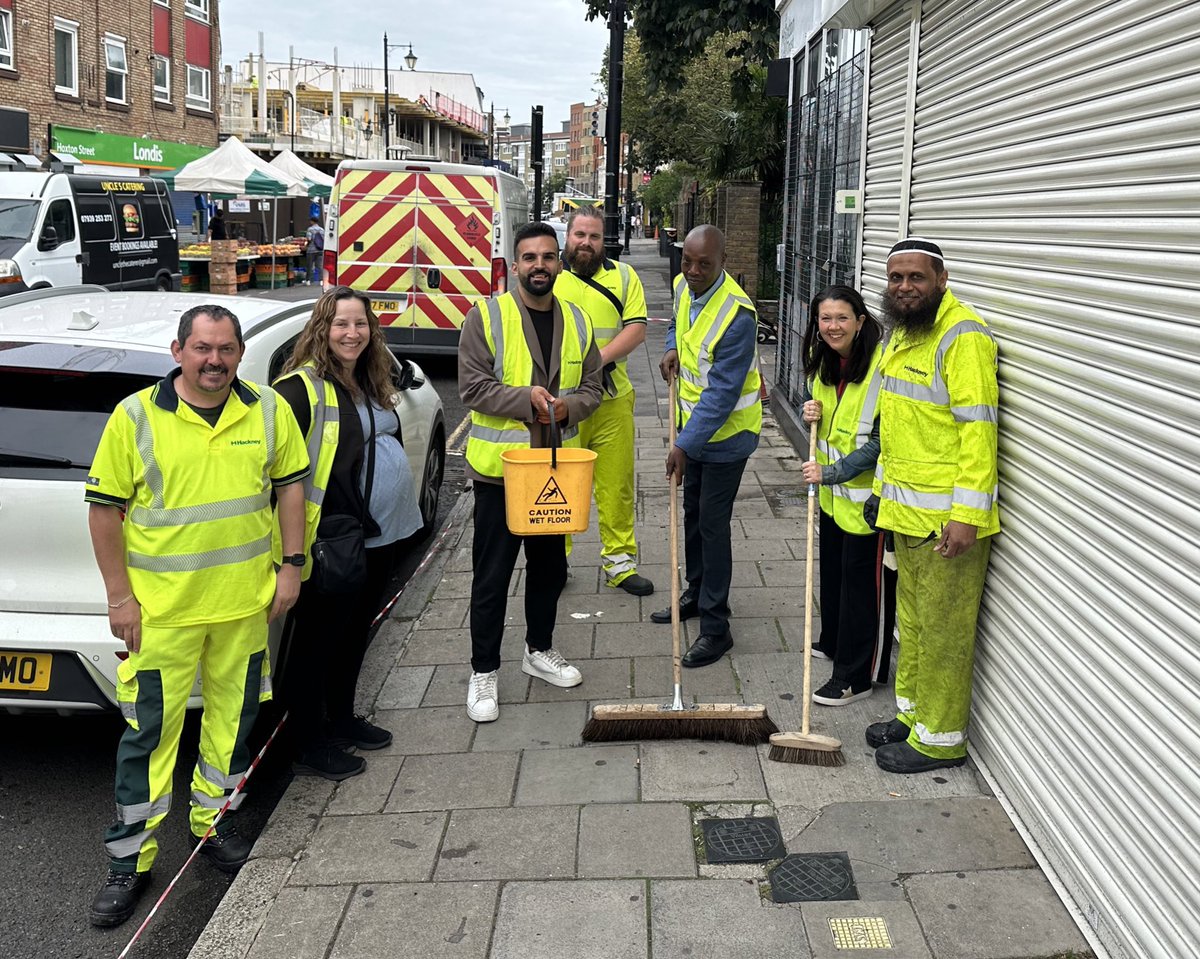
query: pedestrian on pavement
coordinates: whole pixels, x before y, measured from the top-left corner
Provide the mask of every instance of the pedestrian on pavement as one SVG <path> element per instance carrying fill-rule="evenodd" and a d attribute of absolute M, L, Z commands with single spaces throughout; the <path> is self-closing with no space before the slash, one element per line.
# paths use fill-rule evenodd
<path fill-rule="evenodd" d="M 353 713 L 358 679 L 370 638 L 370 629 L 399 556 L 401 542 L 423 526 L 415 482 L 402 443 L 400 418 L 395 408 L 395 365 L 367 295 L 341 285 L 322 294 L 275 388 L 292 409 L 308 447 L 312 470 L 304 484 L 307 518 L 301 593 L 283 628 L 287 654 L 281 690 L 297 750 L 293 773 L 339 781 L 365 771 L 364 758 L 347 753 L 347 749 L 377 750 L 392 744 L 393 734 Z M 347 534 L 363 542 L 365 569 L 353 584 L 324 582 L 314 573 L 313 542 Z"/>
<path fill-rule="evenodd" d="M 208 242 L 217 241 L 225 241 L 228 237 L 223 209 L 218 206 L 209 221 L 207 235 Z"/>
<path fill-rule="evenodd" d="M 687 234 L 682 251 L 681 272 L 674 285 L 674 313 L 666 336 L 666 350 L 659 367 L 665 381 L 678 376 L 678 409 L 671 412 L 682 425 L 666 461 L 666 474 L 683 478 L 686 588 L 680 598 L 679 619 L 700 618 L 700 634 L 682 658 L 683 666 L 700 667 L 717 661 L 733 646 L 728 600 L 732 571 L 731 521 L 734 501 L 748 459 L 757 446 L 762 422 L 761 387 L 756 340 L 757 316 L 754 303 L 725 270 L 725 236 L 718 228 L 703 224 Z M 670 623 L 671 608 L 651 614 L 653 622 Z"/>
<path fill-rule="evenodd" d="M 895 244 L 889 254 L 883 307 L 892 331 L 881 362 L 880 455 L 873 491 L 880 497 L 878 527 L 894 531 L 899 580 L 898 618 L 901 641 L 896 678 L 897 719 L 869 726 L 866 735 L 882 770 L 911 774 L 965 763 L 976 626 L 993 535 L 1000 529 L 997 501 L 997 344 L 984 321 L 951 293 L 941 248 L 927 239 L 912 237 Z"/>
<path fill-rule="evenodd" d="M 818 486 L 820 505 L 820 588 L 821 632 L 812 656 L 833 661 L 832 677 L 811 696 L 816 704 L 842 706 L 870 696 L 884 646 L 880 623 L 881 599 L 884 595 L 883 536 L 872 527 L 877 500 L 872 500 L 872 482 L 879 451 L 879 397 L 882 327 L 868 309 L 860 293 L 851 287 L 836 285 L 822 290 L 811 301 L 801 352 L 806 367 L 802 401 L 803 419 L 817 434 L 817 458 L 802 464 L 804 482 Z"/>
<path fill-rule="evenodd" d="M 566 689 L 582 682 L 581 672 L 551 647 L 558 600 L 567 579 L 565 535 L 517 536 L 507 528 L 501 454 L 505 450 L 549 446 L 551 414 L 561 430 L 564 446 L 579 446 L 579 426 L 601 403 L 602 364 L 587 316 L 576 306 L 554 295 L 555 281 L 562 269 L 554 227 L 537 221 L 521 227 L 515 234 L 514 267 L 518 288 L 471 309 L 464 320 L 459 347 L 459 388 L 461 399 L 471 412 L 471 429 L 466 449 L 467 471 L 475 493 L 470 620 L 472 674 L 468 688 L 467 715 L 477 722 L 493 722 L 499 715 L 497 681 L 509 586 L 518 553 L 524 547 L 527 564 L 524 578 L 526 627 L 522 672 Z"/>
<path fill-rule="evenodd" d="M 310 224 L 306 231 L 307 243 L 305 251 L 306 261 L 306 276 L 309 284 L 321 284 L 322 260 L 324 245 L 324 231 L 316 215 L 310 217 Z"/>
<path fill-rule="evenodd" d="M 199 843 L 250 765 L 247 741 L 261 702 L 271 698 L 266 626 L 293 606 L 300 589 L 299 555 L 304 534 L 303 480 L 309 463 L 294 416 L 273 390 L 236 378 L 244 347 L 238 318 L 221 306 L 199 305 L 182 313 L 171 352 L 179 367 L 154 386 L 123 399 L 106 424 L 86 482 L 90 534 L 107 595 L 110 630 L 130 653 L 119 666 L 117 696 L 127 725 L 117 751 L 115 794 L 118 818 L 105 835 L 110 871 L 90 910 L 92 924 L 112 927 L 128 919 L 148 884 L 157 849 L 155 831 L 170 808 L 172 776 L 186 708 L 199 665 L 203 706 L 198 760 L 192 779 L 190 825 L 194 843 Z M 252 844 L 238 834 L 230 817 L 224 817 L 200 850 L 220 869 L 234 872 L 247 860 Z M 282 547 L 292 563 L 276 571 L 272 562 L 272 493 L 277 500 Z"/>
<path fill-rule="evenodd" d="M 654 593 L 653 583 L 637 571 L 638 553 L 634 529 L 636 500 L 634 478 L 635 454 L 635 392 L 627 372 L 627 357 L 646 340 L 647 309 L 641 279 L 629 265 L 606 258 L 603 243 L 603 214 L 593 206 L 577 208 L 568 218 L 564 259 L 566 268 L 555 282 L 555 295 L 581 308 L 590 317 L 603 368 L 604 395 L 598 410 L 579 425 L 581 445 L 597 453 L 594 471 L 594 493 L 598 512 L 602 565 L 606 584 L 640 597 Z"/>

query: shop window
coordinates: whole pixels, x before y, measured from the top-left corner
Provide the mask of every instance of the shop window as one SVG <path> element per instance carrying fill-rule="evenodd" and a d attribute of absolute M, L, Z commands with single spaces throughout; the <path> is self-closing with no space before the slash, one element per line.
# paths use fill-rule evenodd
<path fill-rule="evenodd" d="M 54 27 L 55 92 L 78 97 L 78 23 L 55 18 Z"/>
<path fill-rule="evenodd" d="M 108 102 L 125 103 L 127 99 L 127 80 L 128 72 L 125 41 L 118 37 L 104 36 L 103 43 L 105 62 L 105 95 Z"/>
<path fill-rule="evenodd" d="M 153 92 L 154 100 L 161 102 L 171 102 L 171 79 L 170 62 L 166 57 L 156 56 L 153 60 Z"/>
<path fill-rule="evenodd" d="M 210 70 L 187 64 L 187 105 L 193 107 L 201 109 L 210 109 Z"/>

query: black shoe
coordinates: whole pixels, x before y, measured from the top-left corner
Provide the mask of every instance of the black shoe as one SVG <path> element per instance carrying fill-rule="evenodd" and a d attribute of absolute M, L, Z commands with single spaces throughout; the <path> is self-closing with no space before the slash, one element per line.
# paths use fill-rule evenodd
<path fill-rule="evenodd" d="M 837 679 L 832 678 L 811 695 L 814 703 L 830 706 L 843 706 L 868 697 L 872 694 L 872 687 L 869 683 L 865 689 L 855 690 L 849 685 Z"/>
<path fill-rule="evenodd" d="M 292 773 L 298 776 L 316 776 L 332 781 L 341 781 L 364 772 L 367 764 L 361 757 L 350 755 L 332 743 L 325 743 L 313 747 L 301 753 L 293 764 Z"/>
<path fill-rule="evenodd" d="M 876 764 L 885 771 L 902 774 L 922 773 L 944 768 L 950 768 L 965 765 L 966 757 L 939 759 L 924 755 L 906 742 L 884 744 L 875 751 Z"/>
<path fill-rule="evenodd" d="M 728 631 L 720 635 L 702 633 L 682 657 L 682 665 L 686 667 L 700 667 L 708 665 L 717 661 L 733 647 L 732 635 Z"/>
<path fill-rule="evenodd" d="M 98 927 L 111 927 L 119 925 L 126 921 L 133 913 L 141 896 L 150 883 L 150 872 L 123 872 L 110 868 L 105 881 L 95 898 L 91 907 L 90 918 L 91 924 Z"/>
<path fill-rule="evenodd" d="M 685 591 L 680 597 L 679 618 L 681 622 L 695 617 L 699 615 L 698 602 L 696 596 L 689 591 Z M 666 624 L 671 623 L 671 610 L 668 606 L 666 609 L 651 613 L 650 620 L 655 623 Z"/>
<path fill-rule="evenodd" d="M 252 843 L 237 833 L 235 826 L 230 825 L 224 828 L 222 832 L 212 832 L 200 848 L 200 854 L 209 858 L 215 867 L 223 872 L 236 873 L 248 859 L 252 848 Z M 200 844 L 202 836 L 191 835 L 192 846 Z"/>
<path fill-rule="evenodd" d="M 865 732 L 866 743 L 875 750 L 884 745 L 907 741 L 910 730 L 909 726 L 897 718 L 886 722 L 880 722 L 869 725 Z"/>
<path fill-rule="evenodd" d="M 617 588 L 621 589 L 632 595 L 639 596 L 647 596 L 653 594 L 654 590 L 654 584 L 647 578 L 635 573 L 634 573 L 617 584 Z"/>
<path fill-rule="evenodd" d="M 377 750 L 391 745 L 393 738 L 392 733 L 385 729 L 370 723 L 360 716 L 354 716 L 350 718 L 333 722 L 329 726 L 329 739 L 336 746 L 353 746 L 366 750 Z"/>

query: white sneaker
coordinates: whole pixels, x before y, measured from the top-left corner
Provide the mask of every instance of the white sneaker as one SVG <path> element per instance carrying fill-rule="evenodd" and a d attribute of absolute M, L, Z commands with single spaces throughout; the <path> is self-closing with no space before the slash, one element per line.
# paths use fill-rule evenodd
<path fill-rule="evenodd" d="M 467 705 L 467 713 L 469 718 L 477 722 L 491 722 L 497 720 L 499 715 L 498 702 L 498 671 L 482 673 L 472 673 L 468 688 Z"/>
<path fill-rule="evenodd" d="M 566 688 L 570 688 L 582 684 L 582 676 L 579 670 L 568 663 L 558 651 L 552 648 L 544 651 L 531 651 L 526 646 L 522 663 L 522 672 L 543 680 L 555 686 Z"/>

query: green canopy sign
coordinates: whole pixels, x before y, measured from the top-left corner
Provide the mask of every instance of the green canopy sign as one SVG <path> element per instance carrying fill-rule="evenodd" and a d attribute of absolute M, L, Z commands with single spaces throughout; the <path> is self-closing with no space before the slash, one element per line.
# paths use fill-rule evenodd
<path fill-rule="evenodd" d="M 58 125 L 53 125 L 51 150 L 76 157 L 83 163 L 107 164 L 150 169 L 173 170 L 212 152 L 212 147 L 176 143 L 166 140 L 129 137 Z"/>

